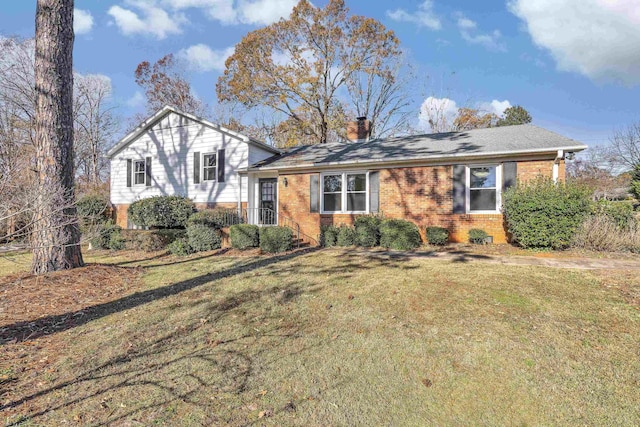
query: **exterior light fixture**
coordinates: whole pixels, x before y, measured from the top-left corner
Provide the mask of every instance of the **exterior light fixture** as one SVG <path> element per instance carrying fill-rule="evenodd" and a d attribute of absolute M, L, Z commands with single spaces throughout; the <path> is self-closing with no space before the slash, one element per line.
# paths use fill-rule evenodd
<path fill-rule="evenodd" d="M 285 187 L 288 187 L 288 181 L 287 177 L 284 177 L 283 179 L 283 183 Z"/>

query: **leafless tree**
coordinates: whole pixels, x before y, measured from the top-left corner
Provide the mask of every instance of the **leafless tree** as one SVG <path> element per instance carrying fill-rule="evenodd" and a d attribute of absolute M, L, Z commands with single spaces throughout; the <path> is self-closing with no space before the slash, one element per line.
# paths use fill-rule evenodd
<path fill-rule="evenodd" d="M 634 169 L 638 165 L 640 164 L 640 121 L 636 121 L 628 126 L 615 132 L 613 136 L 610 140 L 611 146 L 611 152 L 613 160 L 617 161 L 622 167 L 628 170 Z"/>
<path fill-rule="evenodd" d="M 627 174 L 619 174 L 619 164 L 612 158 L 610 147 L 601 147 L 595 146 L 578 155 L 574 160 L 567 162 L 567 180 L 584 185 L 592 189 L 594 200 L 611 200 L 624 199 L 629 193 L 628 189 L 631 177 Z"/>
<path fill-rule="evenodd" d="M 18 138 L 21 143 L 34 142 L 35 106 L 36 101 L 34 68 L 35 56 L 35 39 L 12 38 L 0 38 L 0 49 L 2 53 L 0 57 L 0 106 L 4 111 L 6 117 L 5 125 L 9 125 L 18 133 L 13 136 Z"/>
<path fill-rule="evenodd" d="M 79 179 L 95 187 L 101 183 L 105 177 L 106 169 L 108 165 L 104 158 L 104 154 L 107 148 L 113 141 L 119 127 L 114 108 L 110 102 L 111 90 L 111 84 L 109 79 L 101 75 L 82 75 L 76 74 L 74 88 L 75 147 L 76 173 Z"/>
<path fill-rule="evenodd" d="M 379 73 L 356 72 L 347 77 L 347 86 L 352 105 L 355 110 L 355 117 L 367 117 L 371 124 L 371 135 L 375 138 L 381 138 L 411 133 L 412 129 L 411 122 L 414 118 L 415 112 L 413 98 L 418 80 L 413 68 L 408 64 L 403 56 L 387 58 L 388 65 Z"/>

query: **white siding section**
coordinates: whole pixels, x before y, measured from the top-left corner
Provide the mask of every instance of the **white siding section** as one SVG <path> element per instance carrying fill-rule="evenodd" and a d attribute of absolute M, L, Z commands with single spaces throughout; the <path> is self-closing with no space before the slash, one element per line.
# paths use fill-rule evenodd
<path fill-rule="evenodd" d="M 177 114 L 171 112 L 111 159 L 111 201 L 115 204 L 129 204 L 139 199 L 159 195 L 180 195 L 188 197 L 197 203 L 208 202 L 237 203 L 240 178 L 237 170 L 248 166 L 250 148 L 258 153 L 252 155 L 258 157 L 269 153 L 264 150 L 254 147 L 239 139 Z M 225 183 L 211 182 L 203 182 L 201 170 L 201 184 L 194 184 L 194 152 L 206 153 L 215 152 L 221 149 L 225 149 Z M 127 159 L 143 161 L 145 157 L 152 157 L 152 185 L 148 187 L 144 185 L 133 185 L 127 188 Z M 241 189 L 243 202 L 247 201 L 247 181 L 245 176 Z"/>
<path fill-rule="evenodd" d="M 258 162 L 266 159 L 273 156 L 273 153 L 253 145 L 249 145 L 249 165 L 252 165 Z"/>

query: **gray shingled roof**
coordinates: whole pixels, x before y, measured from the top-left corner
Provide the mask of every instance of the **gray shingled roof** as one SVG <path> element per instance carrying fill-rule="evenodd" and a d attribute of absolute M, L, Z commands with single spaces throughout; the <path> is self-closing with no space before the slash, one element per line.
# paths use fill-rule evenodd
<path fill-rule="evenodd" d="M 568 152 L 576 152 L 588 148 L 583 144 L 545 129 L 531 125 L 518 125 L 457 132 L 419 135 L 350 143 L 344 142 L 297 147 L 250 166 L 248 170 L 304 168 L 337 165 L 368 163 L 401 162 L 417 160 L 437 161 L 463 158 L 483 157 L 541 153 L 551 153 L 561 150 Z"/>

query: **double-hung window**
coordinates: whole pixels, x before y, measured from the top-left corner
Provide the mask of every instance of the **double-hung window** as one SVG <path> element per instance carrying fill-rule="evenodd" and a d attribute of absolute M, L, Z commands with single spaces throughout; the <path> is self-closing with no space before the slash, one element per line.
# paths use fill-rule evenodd
<path fill-rule="evenodd" d="M 347 186 L 346 190 L 347 202 L 347 211 L 352 212 L 363 212 L 367 210 L 366 202 L 367 198 L 366 196 L 367 192 L 367 177 L 366 173 L 355 173 L 353 174 L 347 173 L 346 178 Z"/>
<path fill-rule="evenodd" d="M 137 160 L 135 161 L 134 162 L 134 168 L 133 172 L 134 176 L 134 184 L 137 185 L 145 185 L 146 174 L 145 161 L 143 160 Z"/>
<path fill-rule="evenodd" d="M 327 173 L 322 175 L 322 212 L 327 213 L 362 213 L 367 211 L 367 203 L 368 181 L 366 172 L 342 172 L 338 173 Z"/>
<path fill-rule="evenodd" d="M 467 204 L 469 213 L 496 213 L 500 211 L 501 201 L 501 192 L 500 183 L 502 182 L 501 175 L 501 167 L 497 165 L 472 165 L 467 168 Z"/>
<path fill-rule="evenodd" d="M 323 210 L 327 212 L 342 212 L 342 191 L 343 185 L 342 174 L 323 175 Z"/>
<path fill-rule="evenodd" d="M 215 181 L 217 176 L 216 172 L 217 162 L 216 153 L 207 153 L 203 155 L 203 181 Z"/>

